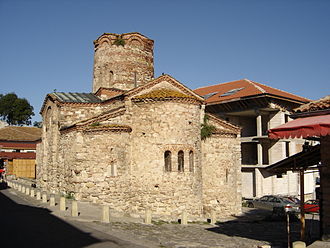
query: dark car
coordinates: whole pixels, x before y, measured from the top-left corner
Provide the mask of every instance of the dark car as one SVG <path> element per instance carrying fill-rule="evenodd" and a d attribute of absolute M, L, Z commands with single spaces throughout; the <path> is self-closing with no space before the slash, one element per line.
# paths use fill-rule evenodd
<path fill-rule="evenodd" d="M 309 200 L 304 203 L 304 211 L 307 213 L 319 213 L 319 201 L 317 200 Z"/>
<path fill-rule="evenodd" d="M 279 214 L 290 213 L 299 213 L 300 211 L 299 205 L 290 200 L 285 197 L 271 195 L 267 195 L 253 200 L 248 201 L 248 206 L 251 207 L 263 209 L 273 211 L 273 213 Z"/>

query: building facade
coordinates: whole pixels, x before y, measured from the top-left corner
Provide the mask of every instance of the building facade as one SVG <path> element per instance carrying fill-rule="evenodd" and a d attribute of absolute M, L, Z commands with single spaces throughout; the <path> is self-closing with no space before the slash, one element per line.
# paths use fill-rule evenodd
<path fill-rule="evenodd" d="M 41 128 L 30 127 L 10 126 L 6 126 L 0 129 L 0 167 L 6 167 L 6 175 L 12 175 L 16 177 L 35 178 L 36 172 L 35 174 L 36 145 L 40 142 L 41 136 Z"/>
<path fill-rule="evenodd" d="M 279 176 L 269 174 L 264 168 L 272 164 L 303 150 L 302 149 L 305 139 L 286 139 L 272 140 L 268 138 L 267 130 L 280 125 L 289 121 L 293 109 L 310 100 L 246 79 L 236 81 L 204 87 L 194 90 L 194 92 L 204 97 L 206 101 L 206 112 L 214 114 L 236 125 L 241 127 L 241 133 L 242 183 L 242 196 L 246 198 L 259 197 L 269 194 L 299 195 L 299 175 L 290 171 L 285 175 Z M 315 177 L 317 176 L 310 173 L 305 175 L 306 194 L 313 198 L 315 187 Z"/>
<path fill-rule="evenodd" d="M 39 186 L 54 192 L 73 193 L 76 199 L 109 205 L 112 210 L 133 216 L 142 216 L 148 208 L 157 219 L 175 220 L 186 210 L 189 219 L 202 219 L 211 215 L 212 210 L 219 218 L 241 213 L 241 186 L 239 128 L 212 115 L 205 118 L 204 108 L 205 100 L 169 75 L 162 75 L 154 80 L 153 59 L 153 41 L 138 33 L 119 34 L 104 34 L 94 41 L 95 50 L 94 65 L 93 93 L 51 93 L 46 96 L 41 112 L 43 119 L 42 143 L 38 146 L 37 159 L 37 181 Z M 206 139 L 201 136 L 201 124 L 215 127 Z"/>

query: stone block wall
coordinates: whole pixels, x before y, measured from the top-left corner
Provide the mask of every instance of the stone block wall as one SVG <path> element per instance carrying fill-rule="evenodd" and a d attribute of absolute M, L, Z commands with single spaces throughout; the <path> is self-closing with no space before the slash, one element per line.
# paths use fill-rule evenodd
<path fill-rule="evenodd" d="M 202 142 L 202 156 L 203 166 L 202 170 L 203 184 L 203 210 L 204 214 L 208 215 L 214 210 L 218 216 L 226 216 L 240 214 L 241 212 L 241 203 L 242 199 L 241 188 L 241 178 L 240 155 L 240 143 L 238 138 L 228 137 L 222 137 L 218 135 L 215 135 Z"/>

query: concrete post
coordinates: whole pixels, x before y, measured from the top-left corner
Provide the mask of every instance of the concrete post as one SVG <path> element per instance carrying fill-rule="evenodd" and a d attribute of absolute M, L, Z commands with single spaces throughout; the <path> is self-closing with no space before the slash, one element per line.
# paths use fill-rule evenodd
<path fill-rule="evenodd" d="M 72 201 L 71 210 L 71 214 L 73 217 L 77 217 L 78 215 L 78 205 L 76 200 L 74 200 Z"/>
<path fill-rule="evenodd" d="M 56 195 L 52 194 L 50 195 L 50 199 L 49 203 L 50 201 L 50 206 L 53 207 L 55 206 L 55 196 Z"/>
<path fill-rule="evenodd" d="M 47 203 L 47 196 L 46 192 L 43 192 L 42 195 L 42 203 Z"/>
<path fill-rule="evenodd" d="M 38 190 L 36 193 L 36 198 L 37 200 L 41 200 L 41 192 Z"/>
<path fill-rule="evenodd" d="M 22 185 L 19 184 L 18 187 L 18 191 L 21 192 L 22 190 Z"/>
<path fill-rule="evenodd" d="M 32 187 L 30 191 L 30 196 L 33 197 L 35 196 L 35 191 Z"/>
<path fill-rule="evenodd" d="M 30 195 L 30 188 L 28 187 L 26 187 L 25 195 L 26 193 L 26 195 Z"/>
<path fill-rule="evenodd" d="M 187 212 L 185 211 L 183 211 L 181 221 L 181 225 L 187 225 L 188 223 L 187 216 Z"/>
<path fill-rule="evenodd" d="M 110 219 L 109 206 L 105 205 L 103 206 L 102 207 L 102 219 L 101 221 L 105 223 L 109 223 L 110 221 Z"/>
<path fill-rule="evenodd" d="M 60 211 L 65 211 L 66 209 L 66 201 L 65 197 L 62 196 L 60 199 Z"/>
<path fill-rule="evenodd" d="M 294 243 L 293 241 L 292 247 L 295 248 L 306 248 L 306 244 L 304 242 L 300 241 L 295 241 Z"/>
<path fill-rule="evenodd" d="M 152 214 L 150 209 L 146 209 L 145 216 L 145 224 L 151 224 L 152 222 Z"/>
<path fill-rule="evenodd" d="M 24 195 L 25 191 L 25 186 L 23 185 L 21 189 L 21 191 Z"/>
<path fill-rule="evenodd" d="M 215 225 L 216 221 L 216 215 L 215 211 L 211 211 L 211 216 L 210 223 L 211 225 Z"/>

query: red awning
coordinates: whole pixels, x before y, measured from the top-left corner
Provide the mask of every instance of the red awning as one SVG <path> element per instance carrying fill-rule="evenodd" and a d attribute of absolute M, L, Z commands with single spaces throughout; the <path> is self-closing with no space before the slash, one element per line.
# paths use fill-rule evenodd
<path fill-rule="evenodd" d="M 268 135 L 271 139 L 290 138 L 297 138 L 318 137 L 323 136 L 330 135 L 330 115 L 323 115 L 319 116 L 314 116 L 296 119 L 288 122 L 275 128 L 268 130 Z"/>

